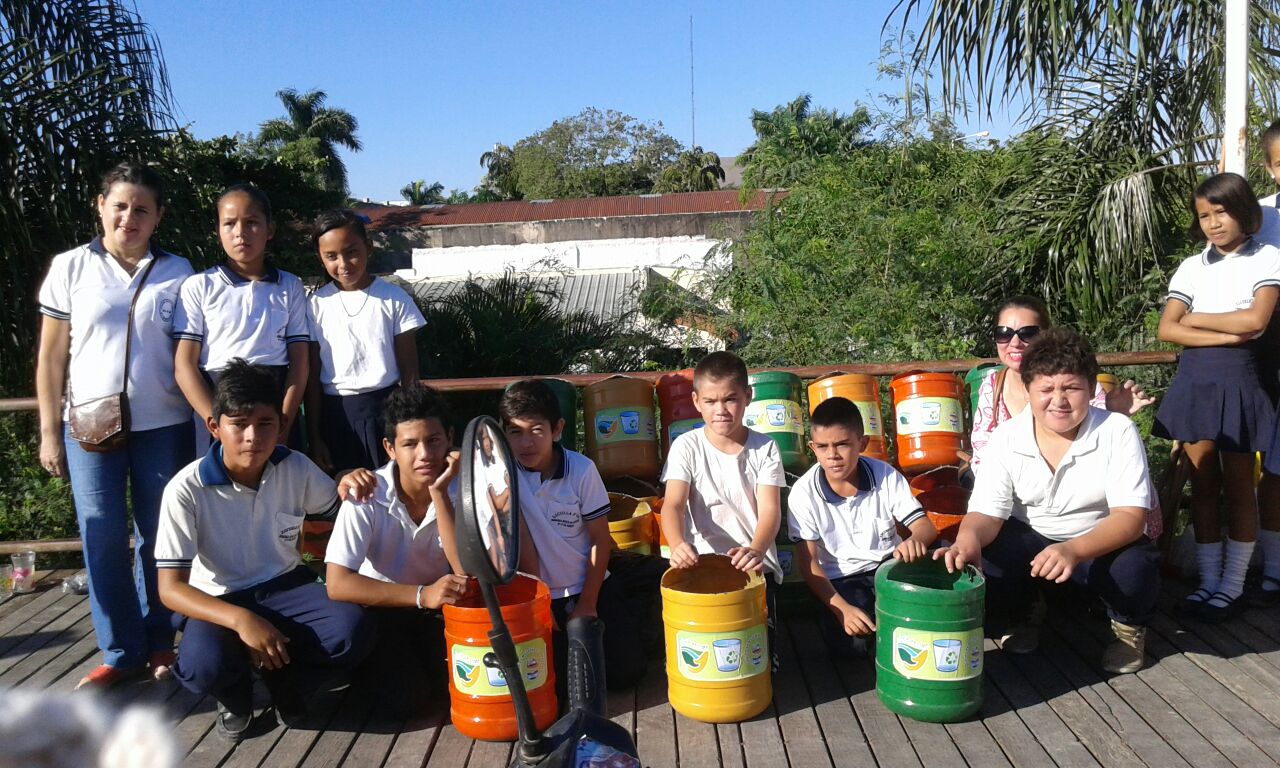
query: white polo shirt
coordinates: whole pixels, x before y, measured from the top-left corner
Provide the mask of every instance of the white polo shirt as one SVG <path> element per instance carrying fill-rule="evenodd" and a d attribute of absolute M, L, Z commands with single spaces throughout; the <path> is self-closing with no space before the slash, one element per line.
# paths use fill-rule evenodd
<path fill-rule="evenodd" d="M 1170 282 L 1167 298 L 1180 300 L 1195 312 L 1223 313 L 1247 308 L 1252 305 L 1254 292 L 1263 286 L 1280 286 L 1280 250 L 1252 237 L 1235 254 L 1223 255 L 1212 244 L 1199 254 L 1185 259 L 1179 266 Z"/>
<path fill-rule="evenodd" d="M 401 379 L 395 355 L 395 336 L 423 327 L 425 320 L 420 310 L 404 290 L 375 276 L 373 282 L 363 291 L 342 291 L 332 281 L 315 291 L 308 299 L 311 339 L 318 344 L 321 365 L 319 374 L 323 392 L 332 395 L 349 395 L 375 391 L 395 384 Z"/>
<path fill-rule="evenodd" d="M 902 540 L 897 530 L 897 523 L 908 526 L 926 515 L 913 495 L 904 476 L 887 463 L 864 456 L 859 458 L 855 484 L 858 492 L 852 497 L 839 496 L 831 487 L 821 466 L 815 463 L 793 486 L 788 497 L 788 524 L 792 540 L 817 542 L 818 563 L 829 580 L 873 570 L 889 556 Z"/>
<path fill-rule="evenodd" d="M 1003 519 L 1017 518 L 1051 540 L 1063 541 L 1088 533 L 1116 507 L 1151 508 L 1154 502 L 1143 444 L 1135 425 L 1125 416 L 1091 406 L 1078 434 L 1055 471 L 1051 471 L 1041 455 L 1035 437 L 1030 407 L 995 430 L 984 454 L 983 471 L 977 477 L 967 510 Z"/>
<path fill-rule="evenodd" d="M 342 504 L 326 550 L 325 561 L 338 565 L 367 577 L 390 583 L 429 585 L 451 571 L 439 534 L 436 507 L 430 504 L 421 523 L 414 523 L 399 495 L 396 479 L 396 466 L 393 460 L 376 471 L 377 485 L 371 500 L 362 503 L 347 501 Z M 447 489 L 455 511 L 459 508 L 457 479 Z"/>
<path fill-rule="evenodd" d="M 1263 221 L 1260 230 L 1254 236 L 1258 241 L 1280 248 L 1280 210 L 1278 210 L 1278 194 L 1273 194 L 1259 200 L 1263 215 Z"/>
<path fill-rule="evenodd" d="M 214 597 L 242 590 L 288 572 L 302 563 L 297 544 L 305 516 L 332 516 L 340 508 L 334 481 L 302 454 L 279 445 L 271 455 L 257 488 L 244 487 L 229 478 L 222 460 L 222 445 L 214 444 L 205 456 L 182 468 L 166 486 L 161 505 L 155 552 L 158 569 L 190 569 L 189 584 Z"/>
<path fill-rule="evenodd" d="M 154 249 L 140 261 L 132 277 L 103 247 L 99 238 L 90 243 L 55 256 L 39 291 L 39 312 L 70 323 L 70 353 L 67 382 L 70 402 L 77 404 L 120 392 L 124 379 L 125 337 L 129 308 L 142 273 L 153 260 L 158 258 L 141 290 L 134 313 L 128 391 L 132 431 L 143 431 L 179 424 L 191 419 L 191 410 L 174 379 L 174 343 L 170 336 L 181 284 L 194 271 L 187 259 Z"/>
<path fill-rule="evenodd" d="M 527 470 L 517 462 L 520 513 L 537 549 L 541 574 L 554 599 L 573 596 L 582 592 L 589 566 L 591 542 L 586 523 L 608 514 L 610 507 L 608 495 L 595 464 L 585 456 L 555 444 L 553 450 L 559 455 L 559 466 L 554 475 L 544 482 L 540 472 Z"/>
<path fill-rule="evenodd" d="M 711 445 L 705 434 L 705 427 L 682 434 L 672 442 L 663 472 L 662 481 L 682 480 L 689 485 L 689 497 L 684 522 L 687 539 L 697 552 L 705 554 L 726 554 L 731 548 L 748 546 L 753 540 L 759 516 L 756 498 L 756 486 L 786 487 L 786 480 L 779 450 L 770 437 L 749 429 L 746 444 L 737 455 L 728 455 Z M 764 557 L 765 567 L 780 584 L 783 576 L 775 545 L 772 541 Z"/>
<path fill-rule="evenodd" d="M 220 371 L 234 358 L 242 358 L 251 363 L 273 366 L 288 365 L 288 344 L 310 341 L 305 292 L 299 277 L 271 266 L 261 280 L 246 280 L 222 264 L 190 277 L 183 285 L 173 328 L 174 338 L 201 342 L 200 367 L 206 371 Z"/>

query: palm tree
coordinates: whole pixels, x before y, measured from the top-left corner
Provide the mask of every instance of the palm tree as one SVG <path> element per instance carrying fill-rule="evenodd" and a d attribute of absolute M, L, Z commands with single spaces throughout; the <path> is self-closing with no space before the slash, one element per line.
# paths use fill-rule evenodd
<path fill-rule="evenodd" d="M 757 140 L 739 156 L 737 163 L 744 168 L 743 181 L 744 191 L 764 187 L 784 187 L 793 182 L 824 158 L 844 157 L 867 142 L 862 133 L 871 123 L 869 112 L 861 106 L 848 115 L 824 108 L 813 109 L 811 95 L 802 94 L 795 99 L 768 112 L 752 110 L 751 121 Z"/>
<path fill-rule="evenodd" d="M 276 94 L 285 108 L 286 117 L 268 120 L 260 125 L 260 139 L 264 142 L 285 145 L 298 141 L 311 140 L 316 144 L 318 156 L 324 161 L 326 186 L 331 190 L 345 192 L 347 188 L 347 175 L 345 165 L 337 153 L 337 147 L 341 146 L 353 151 L 361 151 L 362 145 L 356 135 L 358 124 L 356 118 L 344 109 L 326 107 L 327 94 L 323 91 L 313 90 L 301 94 L 293 89 L 282 89 Z"/>
<path fill-rule="evenodd" d="M 1006 229 L 1026 257 L 1019 268 L 1049 296 L 1064 296 L 1087 325 L 1119 310 L 1139 313 L 1146 308 L 1122 306 L 1142 279 L 1184 241 L 1175 228 L 1201 167 L 1216 165 L 1222 124 L 1223 16 L 1221 0 L 1157 0 L 1141 3 L 1119 0 L 1082 3 L 1053 0 L 900 0 L 893 15 L 920 29 L 913 60 L 921 71 L 938 70 L 943 102 L 955 105 L 974 99 L 980 112 L 989 115 L 994 106 L 1025 102 L 1031 130 L 1013 148 L 1035 162 L 1015 164 L 1027 170 L 1008 179 Z M 1249 66 L 1254 93 L 1269 114 L 1276 113 L 1280 70 L 1276 58 L 1280 29 L 1280 5 L 1273 0 L 1252 1 L 1252 27 Z"/>
<path fill-rule="evenodd" d="M 438 182 L 428 185 L 425 180 L 414 180 L 400 190 L 401 195 L 412 205 L 418 206 L 445 203 L 443 183 Z"/>
<path fill-rule="evenodd" d="M 654 188 L 654 192 L 688 192 L 717 190 L 727 176 L 717 153 L 704 151 L 700 145 L 680 153 L 673 164 L 663 169 Z"/>
<path fill-rule="evenodd" d="M 154 159 L 161 133 L 172 126 L 169 85 L 158 41 L 130 5 L 114 0 L 7 0 L 0 5 L 0 138 L 0 250 L 11 285 L 6 300 L 0 303 L 0 365 L 0 391 L 29 392 L 36 334 L 35 289 L 51 255 L 89 239 L 96 231 L 93 204 L 101 174 L 123 158 Z"/>
<path fill-rule="evenodd" d="M 485 152 L 480 156 L 480 166 L 486 169 L 486 175 L 480 186 L 485 189 L 491 190 L 505 200 L 516 200 L 522 198 L 514 170 L 515 162 L 514 150 L 509 146 L 495 142 L 493 149 Z"/>

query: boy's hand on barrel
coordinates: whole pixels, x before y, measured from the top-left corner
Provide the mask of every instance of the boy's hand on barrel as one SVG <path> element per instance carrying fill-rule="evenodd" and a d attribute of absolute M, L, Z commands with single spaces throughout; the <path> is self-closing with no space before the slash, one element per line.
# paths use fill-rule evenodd
<path fill-rule="evenodd" d="M 845 601 L 842 606 L 838 604 L 832 606 L 841 621 L 844 632 L 851 636 L 863 636 L 871 634 L 876 629 L 874 621 L 867 613 Z"/>
<path fill-rule="evenodd" d="M 1069 579 L 1079 559 L 1070 550 L 1064 543 L 1059 543 L 1048 546 L 1041 550 L 1031 562 L 1030 576 L 1042 578 L 1058 583 L 1063 583 Z"/>
<path fill-rule="evenodd" d="M 468 581 L 467 577 L 454 574 L 447 574 L 423 590 L 423 607 L 430 609 L 439 609 L 444 605 L 454 605 L 463 597 L 466 591 Z"/>
<path fill-rule="evenodd" d="M 927 556 L 927 546 L 922 542 L 912 537 L 901 542 L 895 549 L 892 556 L 896 559 L 906 563 L 910 563 Z"/>
<path fill-rule="evenodd" d="M 764 563 L 762 554 L 751 547 L 735 547 L 728 550 L 727 554 L 730 556 L 732 565 L 737 569 L 746 572 L 758 572 L 762 571 Z"/>
<path fill-rule="evenodd" d="M 342 501 L 363 502 L 367 501 L 372 497 L 377 485 L 377 476 L 369 470 L 362 468 L 358 468 L 349 471 L 342 476 L 338 484 L 338 496 Z"/>
<path fill-rule="evenodd" d="M 696 566 L 698 562 L 698 556 L 696 550 L 687 542 L 683 542 L 670 548 L 670 555 L 669 562 L 672 567 L 684 569 Z"/>
<path fill-rule="evenodd" d="M 933 556 L 934 560 L 943 559 L 949 573 L 963 570 L 966 566 L 971 564 L 980 567 L 981 561 L 981 548 L 963 546 L 960 541 L 953 545 L 935 550 Z"/>

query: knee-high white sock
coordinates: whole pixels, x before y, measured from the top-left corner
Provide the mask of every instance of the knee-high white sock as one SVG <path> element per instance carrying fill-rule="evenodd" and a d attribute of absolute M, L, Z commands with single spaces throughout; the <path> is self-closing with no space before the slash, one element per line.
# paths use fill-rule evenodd
<path fill-rule="evenodd" d="M 1248 567 L 1256 542 L 1243 542 L 1227 539 L 1222 576 L 1217 591 L 1233 598 L 1242 594 Z"/>
<path fill-rule="evenodd" d="M 1196 543 L 1196 556 L 1199 572 L 1201 589 L 1210 594 L 1218 590 L 1218 586 L 1222 576 L 1223 556 L 1222 542 Z"/>
<path fill-rule="evenodd" d="M 1264 575 L 1280 582 L 1280 531 L 1273 531 L 1262 529 L 1259 533 L 1259 543 L 1262 548 L 1264 560 Z M 1262 588 L 1266 591 L 1280 591 L 1280 586 L 1264 580 Z"/>

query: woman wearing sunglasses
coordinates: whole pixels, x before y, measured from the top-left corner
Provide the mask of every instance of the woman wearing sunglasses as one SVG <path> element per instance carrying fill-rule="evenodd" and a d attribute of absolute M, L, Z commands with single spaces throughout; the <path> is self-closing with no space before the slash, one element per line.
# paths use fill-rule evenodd
<path fill-rule="evenodd" d="M 971 465 L 975 474 L 980 471 L 981 454 L 996 427 L 1022 412 L 1028 403 L 1027 390 L 1020 376 L 1023 355 L 1033 338 L 1052 325 L 1047 309 L 1039 298 L 1022 295 L 1009 298 L 998 309 L 993 337 L 1002 368 L 990 370 L 980 386 L 971 435 L 972 458 Z M 1107 393 L 1098 384 L 1090 405 L 1131 416 L 1155 401 L 1131 380 Z"/>

